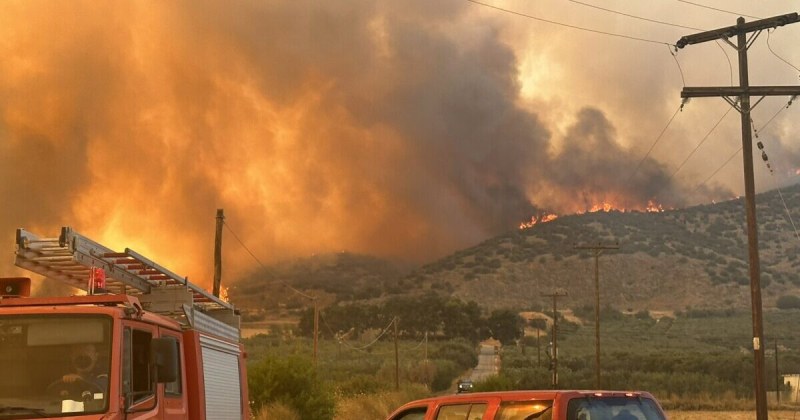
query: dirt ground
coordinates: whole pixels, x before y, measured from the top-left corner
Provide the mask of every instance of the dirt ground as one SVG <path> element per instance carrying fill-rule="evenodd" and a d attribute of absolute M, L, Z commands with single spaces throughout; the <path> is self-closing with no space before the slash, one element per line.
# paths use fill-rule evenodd
<path fill-rule="evenodd" d="M 728 412 L 706 411 L 667 411 L 668 420 L 752 420 L 756 418 L 755 412 L 740 411 Z M 800 420 L 800 411 L 769 411 L 768 416 L 770 420 Z"/>

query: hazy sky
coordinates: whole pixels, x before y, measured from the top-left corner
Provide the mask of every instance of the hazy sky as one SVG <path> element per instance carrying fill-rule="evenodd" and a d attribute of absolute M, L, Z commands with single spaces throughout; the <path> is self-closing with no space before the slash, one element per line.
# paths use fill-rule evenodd
<path fill-rule="evenodd" d="M 679 106 L 681 87 L 738 84 L 736 52 L 723 42 L 689 46 L 672 56 L 668 46 L 684 35 L 735 24 L 736 15 L 677 0 L 583 2 L 619 12 L 690 27 L 696 30 L 643 21 L 567 0 L 484 0 L 492 8 L 464 0 L 342 1 L 149 1 L 125 2 L 0 1 L 0 208 L 0 275 L 13 275 L 14 229 L 20 226 L 50 237 L 66 224 L 116 249 L 131 248 L 202 284 L 211 278 L 215 210 L 224 207 L 230 229 L 264 262 L 341 250 L 425 262 L 508 230 L 541 213 L 570 214 L 608 203 L 618 208 L 644 209 L 650 201 L 670 209 L 742 195 L 741 153 L 722 166 L 742 145 L 738 112 L 730 112 L 684 165 L 686 159 L 730 107 L 720 98 L 694 99 L 677 116 L 647 158 L 643 158 Z M 759 133 L 776 173 L 771 176 L 759 158 L 755 164 L 758 192 L 797 182 L 800 165 L 799 104 L 784 110 Z M 771 53 L 800 68 L 800 23 L 760 34 L 750 50 L 750 80 L 753 85 L 798 85 L 800 72 Z M 799 11 L 797 1 L 696 0 L 700 4 L 760 18 Z M 256 266 L 255 261 L 225 230 L 225 279 L 231 280 Z M 767 97 L 753 112 L 754 127 L 761 128 L 789 99 Z M 531 17 L 642 39 L 614 37 L 545 22 Z"/>

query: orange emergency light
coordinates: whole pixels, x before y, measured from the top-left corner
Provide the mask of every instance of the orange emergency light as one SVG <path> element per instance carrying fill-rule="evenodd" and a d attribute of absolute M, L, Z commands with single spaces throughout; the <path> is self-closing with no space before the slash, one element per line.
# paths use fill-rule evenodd
<path fill-rule="evenodd" d="M 30 288 L 31 282 L 30 278 L 24 277 L 12 277 L 8 278 L 0 278 L 0 296 L 5 297 L 30 297 Z"/>

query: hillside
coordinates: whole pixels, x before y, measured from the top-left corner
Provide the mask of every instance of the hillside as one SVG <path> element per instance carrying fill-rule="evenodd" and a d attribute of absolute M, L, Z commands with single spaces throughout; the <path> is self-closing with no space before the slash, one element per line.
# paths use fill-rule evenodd
<path fill-rule="evenodd" d="M 247 311 L 266 313 L 271 315 L 284 316 L 296 309 L 310 305 L 310 300 L 291 290 L 289 286 L 304 293 L 317 297 L 324 306 L 340 301 L 359 301 L 379 298 L 388 293 L 400 293 L 402 289 L 397 289 L 397 284 L 404 284 L 404 278 L 414 268 L 404 264 L 392 262 L 369 256 L 359 255 L 344 252 L 334 254 L 322 255 L 282 262 L 263 270 L 258 270 L 229 288 L 229 296 L 239 307 Z"/>
<path fill-rule="evenodd" d="M 414 270 L 370 257 L 341 254 L 282 264 L 271 269 L 272 275 L 257 273 L 231 288 L 231 296 L 243 309 L 255 305 L 262 308 L 291 301 L 281 281 L 303 290 L 326 291 L 327 302 L 375 299 L 395 294 L 422 293 L 432 290 L 468 301 L 472 299 L 489 308 L 537 309 L 551 304 L 541 295 L 559 287 L 570 293 L 562 302 L 568 308 L 594 303 L 594 259 L 591 251 L 574 249 L 575 244 L 619 243 L 619 250 L 605 251 L 600 258 L 601 303 L 622 309 L 682 310 L 688 308 L 748 308 L 750 303 L 744 209 L 742 199 L 725 202 L 654 213 L 604 211 L 560 217 L 552 221 L 495 237 Z M 796 274 L 800 263 L 800 240 L 796 236 L 778 192 L 773 191 L 757 195 L 757 206 L 764 306 L 771 307 L 782 294 L 800 294 L 800 277 Z M 783 197 L 795 220 L 800 221 L 800 184 L 782 190 Z"/>

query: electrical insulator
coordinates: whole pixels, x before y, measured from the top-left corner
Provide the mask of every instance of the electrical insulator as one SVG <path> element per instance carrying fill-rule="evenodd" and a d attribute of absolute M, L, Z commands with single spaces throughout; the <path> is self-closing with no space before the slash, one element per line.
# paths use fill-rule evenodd
<path fill-rule="evenodd" d="M 768 159 L 768 157 L 766 153 L 762 151 L 762 159 L 766 162 Z"/>
<path fill-rule="evenodd" d="M 760 141 L 756 143 L 758 144 L 757 145 L 758 149 L 763 150 L 764 148 L 764 146 L 762 142 Z"/>

